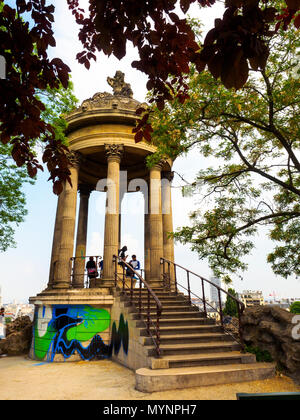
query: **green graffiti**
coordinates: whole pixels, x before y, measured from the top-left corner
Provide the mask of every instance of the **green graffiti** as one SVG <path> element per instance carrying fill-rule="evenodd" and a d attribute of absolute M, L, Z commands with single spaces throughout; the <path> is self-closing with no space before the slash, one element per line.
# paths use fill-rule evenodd
<path fill-rule="evenodd" d="M 80 323 L 69 328 L 66 332 L 66 337 L 69 342 L 76 340 L 80 342 L 84 342 L 88 341 L 98 334 L 108 329 L 111 321 L 110 313 L 104 309 L 99 309 L 86 305 L 71 305 L 65 307 L 66 311 L 66 315 L 74 319 L 78 318 Z M 53 326 L 53 320 L 59 318 L 56 312 L 57 307 L 61 309 L 61 306 L 53 306 L 52 308 L 52 315 L 50 320 L 48 316 L 48 321 L 46 332 L 40 336 L 41 332 L 39 329 L 39 321 L 42 322 L 44 314 L 41 318 L 39 313 L 36 314 L 36 319 L 34 325 L 34 351 L 36 359 L 43 361 L 50 349 L 57 331 Z"/>
<path fill-rule="evenodd" d="M 38 360 L 43 360 L 47 353 L 50 345 L 56 333 L 56 330 L 48 326 L 47 329 L 46 334 L 41 337 L 39 336 L 38 331 L 38 321 L 37 319 L 35 323 L 34 334 L 34 347 L 35 355 Z"/>
<path fill-rule="evenodd" d="M 69 329 L 67 333 L 67 339 L 70 341 L 76 339 L 81 342 L 90 340 L 95 334 L 100 333 L 104 331 L 109 328 L 111 319 L 109 312 L 104 309 L 96 309 L 88 306 L 84 306 L 83 312 L 85 316 L 78 316 L 83 318 L 84 320 L 82 323 Z"/>

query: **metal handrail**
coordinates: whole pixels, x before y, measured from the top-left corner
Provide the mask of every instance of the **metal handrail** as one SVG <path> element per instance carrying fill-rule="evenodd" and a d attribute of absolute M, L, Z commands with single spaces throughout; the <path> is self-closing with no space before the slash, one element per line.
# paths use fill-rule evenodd
<path fill-rule="evenodd" d="M 188 292 L 188 298 L 190 305 L 193 305 L 191 298 L 191 294 L 195 296 L 202 301 L 204 312 L 203 310 L 204 314 L 207 318 L 208 315 L 206 306 L 209 306 L 218 312 L 220 316 L 220 321 L 221 325 L 225 332 L 229 333 L 244 349 L 244 344 L 242 332 L 241 321 L 241 317 L 245 307 L 244 303 L 234 296 L 219 286 L 210 281 L 198 274 L 182 266 L 164 258 L 161 258 L 161 264 L 163 264 L 163 279 L 165 286 L 170 289 L 171 287 L 171 274 L 170 269 L 171 265 L 174 266 L 174 279 L 175 291 L 178 295 L 178 285 L 184 289 Z M 228 296 L 235 301 L 237 305 L 238 317 L 238 330 L 239 342 L 236 338 L 236 336 L 231 333 L 231 331 L 227 330 L 224 324 L 224 321 L 221 296 L 221 292 L 225 293 Z M 218 291 L 219 306 L 219 310 L 211 305 L 206 299 L 205 296 L 204 282 L 209 284 L 215 287 Z M 202 292 L 202 298 L 198 296 L 193 292 L 191 291 L 190 282 L 190 274 L 196 276 L 201 280 Z M 183 269 L 187 274 L 187 288 L 182 285 L 178 283 L 176 267 Z M 168 266 L 168 270 L 166 273 L 165 264 L 169 265 Z"/>
<path fill-rule="evenodd" d="M 145 279 L 143 279 L 141 275 L 134 270 L 132 266 L 124 261 L 121 257 L 114 255 L 113 257 L 113 261 L 115 265 L 115 287 L 117 287 L 117 283 L 118 279 L 122 281 L 123 287 L 122 292 L 127 295 L 126 287 L 130 293 L 129 297 L 131 305 L 135 304 L 134 303 L 133 298 L 133 275 L 137 276 L 139 283 L 139 297 L 138 304 L 139 316 L 142 320 L 142 309 L 145 309 L 147 314 L 147 320 L 145 321 L 147 333 L 151 338 L 154 344 L 156 349 L 157 357 L 161 357 L 160 342 L 160 318 L 163 310 L 162 305 L 160 301 Z M 150 300 L 151 296 L 155 302 L 156 306 L 156 321 L 153 320 L 150 315 Z M 126 285 L 125 274 L 125 266 L 133 273 L 130 277 L 131 283 L 130 288 Z M 142 304 L 142 284 L 144 285 L 147 292 L 147 307 L 145 308 Z M 117 271 L 118 265 L 118 261 L 122 263 L 123 274 L 121 280 Z M 155 336 L 151 333 L 150 324 L 154 326 Z"/>

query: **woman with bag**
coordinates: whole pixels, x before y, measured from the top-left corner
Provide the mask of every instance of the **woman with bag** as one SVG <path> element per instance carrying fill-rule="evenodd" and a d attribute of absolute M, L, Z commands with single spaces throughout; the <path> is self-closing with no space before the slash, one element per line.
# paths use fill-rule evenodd
<path fill-rule="evenodd" d="M 96 264 L 93 257 L 90 257 L 88 263 L 87 261 L 86 267 L 89 279 L 96 278 L 98 274 L 96 266 Z"/>

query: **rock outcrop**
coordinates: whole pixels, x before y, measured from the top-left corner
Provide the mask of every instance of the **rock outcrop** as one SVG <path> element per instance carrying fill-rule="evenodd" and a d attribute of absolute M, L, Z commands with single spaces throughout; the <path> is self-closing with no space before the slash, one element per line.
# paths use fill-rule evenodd
<path fill-rule="evenodd" d="M 293 378 L 298 383 L 300 383 L 300 338 L 298 334 L 295 334 L 296 329 L 296 324 L 292 322 L 296 316 L 281 308 L 266 306 L 259 306 L 251 308 L 247 308 L 242 317 L 243 336 L 246 344 L 253 347 L 257 347 L 261 350 L 268 351 L 275 362 L 277 362 L 278 367 L 282 369 L 284 373 Z"/>
<path fill-rule="evenodd" d="M 14 321 L 6 326 L 6 339 L 0 340 L 0 355 L 5 354 L 11 356 L 20 355 L 29 353 L 30 346 L 32 338 L 32 327 L 33 323 L 27 315 L 22 317 L 18 318 Z"/>

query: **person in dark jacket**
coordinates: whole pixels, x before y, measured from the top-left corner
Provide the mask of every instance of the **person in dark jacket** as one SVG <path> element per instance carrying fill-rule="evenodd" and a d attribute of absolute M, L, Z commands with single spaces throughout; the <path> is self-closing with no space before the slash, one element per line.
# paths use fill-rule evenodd
<path fill-rule="evenodd" d="M 88 274 L 89 279 L 94 278 L 96 278 L 98 273 L 97 272 L 96 264 L 93 257 L 90 257 L 88 263 L 87 261 L 86 267 Z"/>

